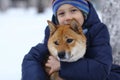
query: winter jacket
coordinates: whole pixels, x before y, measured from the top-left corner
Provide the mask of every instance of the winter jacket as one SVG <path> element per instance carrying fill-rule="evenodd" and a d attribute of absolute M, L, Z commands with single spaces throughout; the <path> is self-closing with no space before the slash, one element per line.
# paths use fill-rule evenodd
<path fill-rule="evenodd" d="M 75 62 L 60 62 L 61 66 L 59 73 L 60 76 L 66 80 L 120 80 L 120 67 L 115 65 L 112 65 L 112 50 L 111 50 L 109 34 L 108 30 L 105 24 L 104 24 L 100 21 L 96 12 L 91 3 L 89 2 L 90 11 L 88 17 L 83 26 L 83 30 L 87 29 L 87 32 L 85 33 L 87 40 L 87 48 L 86 53 L 84 57 Z M 44 42 L 42 45 L 41 43 L 31 49 L 28 54 L 25 55 L 22 65 L 22 80 L 47 80 L 47 76 L 44 70 L 43 63 L 45 58 L 49 53 L 47 46 L 47 42 L 49 37 L 49 28 L 47 27 L 45 31 L 45 37 Z M 56 19 L 53 15 L 52 21 L 56 24 L 57 24 Z"/>

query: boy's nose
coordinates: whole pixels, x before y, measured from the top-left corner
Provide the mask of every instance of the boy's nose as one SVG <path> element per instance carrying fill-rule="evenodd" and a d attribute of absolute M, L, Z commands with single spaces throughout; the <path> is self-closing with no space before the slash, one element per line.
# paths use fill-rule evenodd
<path fill-rule="evenodd" d="M 58 52 L 58 56 L 60 59 L 64 59 L 65 57 L 65 52 L 64 51 L 59 53 Z"/>
<path fill-rule="evenodd" d="M 70 24 L 71 19 L 68 19 L 64 21 L 64 24 Z"/>
<path fill-rule="evenodd" d="M 68 24 L 69 24 L 72 18 L 72 16 L 68 14 L 66 14 L 65 17 L 65 22 L 63 23 Z"/>

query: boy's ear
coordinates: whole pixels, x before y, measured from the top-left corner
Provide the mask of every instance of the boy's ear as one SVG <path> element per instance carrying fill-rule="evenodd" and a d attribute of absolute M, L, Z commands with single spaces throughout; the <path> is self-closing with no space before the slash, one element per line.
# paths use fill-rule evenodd
<path fill-rule="evenodd" d="M 57 29 L 56 25 L 52 22 L 48 20 L 47 19 L 48 26 L 50 30 L 50 36 L 53 35 L 53 34 L 56 30 Z"/>
<path fill-rule="evenodd" d="M 70 24 L 71 28 L 71 29 L 80 34 L 81 32 L 82 34 L 82 26 L 76 19 L 72 19 Z"/>

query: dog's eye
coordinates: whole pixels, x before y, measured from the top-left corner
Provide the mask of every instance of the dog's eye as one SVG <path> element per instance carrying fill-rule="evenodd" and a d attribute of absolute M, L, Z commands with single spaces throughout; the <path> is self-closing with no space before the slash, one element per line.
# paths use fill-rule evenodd
<path fill-rule="evenodd" d="M 55 45 L 59 45 L 58 41 L 54 41 L 54 43 Z"/>
<path fill-rule="evenodd" d="M 71 43 L 73 40 L 74 39 L 67 39 L 67 43 Z"/>

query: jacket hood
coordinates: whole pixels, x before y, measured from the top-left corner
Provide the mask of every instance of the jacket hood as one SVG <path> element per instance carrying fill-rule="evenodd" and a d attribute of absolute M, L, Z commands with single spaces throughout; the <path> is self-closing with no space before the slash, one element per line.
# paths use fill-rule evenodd
<path fill-rule="evenodd" d="M 98 23 L 102 23 L 101 22 L 95 9 L 91 3 L 89 2 L 88 1 L 89 4 L 90 12 L 89 12 L 87 20 L 84 22 L 84 26 L 86 27 L 90 27 Z"/>

